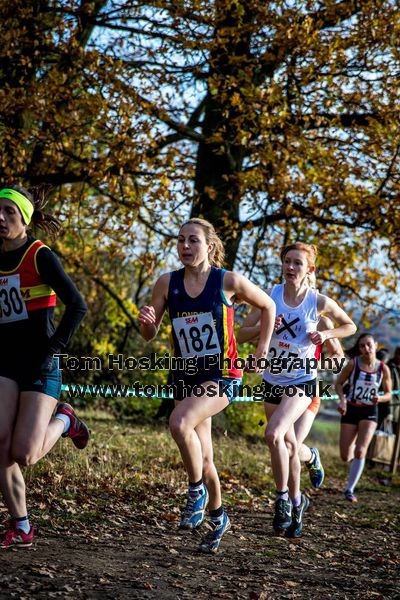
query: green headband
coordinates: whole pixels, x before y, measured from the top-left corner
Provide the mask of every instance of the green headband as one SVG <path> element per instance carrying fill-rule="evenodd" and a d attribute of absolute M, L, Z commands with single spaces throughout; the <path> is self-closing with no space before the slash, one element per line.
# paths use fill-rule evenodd
<path fill-rule="evenodd" d="M 19 209 L 22 215 L 23 220 L 26 225 L 30 223 L 34 210 L 32 203 L 22 194 L 16 190 L 8 188 L 5 188 L 0 191 L 0 198 L 4 198 L 9 200 L 15 203 Z"/>

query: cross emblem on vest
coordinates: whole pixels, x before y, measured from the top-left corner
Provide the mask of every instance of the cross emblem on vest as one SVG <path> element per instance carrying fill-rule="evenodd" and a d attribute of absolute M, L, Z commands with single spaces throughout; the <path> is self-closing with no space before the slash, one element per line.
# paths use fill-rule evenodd
<path fill-rule="evenodd" d="M 284 317 L 282 317 L 282 320 L 283 326 L 279 328 L 276 332 L 277 336 L 285 331 L 287 331 L 291 334 L 292 338 L 296 338 L 296 333 L 293 331 L 292 326 L 296 324 L 301 319 L 298 317 L 289 322 L 286 321 Z"/>

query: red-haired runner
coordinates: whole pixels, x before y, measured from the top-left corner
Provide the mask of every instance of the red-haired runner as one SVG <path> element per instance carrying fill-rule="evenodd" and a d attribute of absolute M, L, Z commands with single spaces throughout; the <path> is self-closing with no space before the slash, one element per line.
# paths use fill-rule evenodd
<path fill-rule="evenodd" d="M 303 531 L 303 516 L 309 502 L 307 497 L 300 490 L 300 474 L 301 468 L 295 424 L 308 409 L 317 395 L 316 390 L 317 365 L 315 358 L 316 347 L 333 338 L 341 338 L 352 335 L 356 330 L 355 324 L 334 300 L 310 288 L 308 278 L 315 270 L 317 250 L 313 245 L 297 242 L 283 248 L 280 255 L 285 283 L 273 286 L 271 296 L 276 305 L 277 316 L 268 354 L 270 367 L 264 371 L 263 379 L 265 410 L 268 423 L 265 435 L 271 454 L 272 469 L 276 486 L 276 495 L 273 528 L 278 534 L 284 533 L 289 537 L 298 537 Z M 246 336 L 238 339 L 252 339 L 260 329 L 258 311 L 252 311 L 243 324 L 243 330 Z M 322 313 L 337 325 L 331 329 L 317 330 L 318 321 Z M 319 457 L 314 450 L 311 464 L 319 468 Z"/>

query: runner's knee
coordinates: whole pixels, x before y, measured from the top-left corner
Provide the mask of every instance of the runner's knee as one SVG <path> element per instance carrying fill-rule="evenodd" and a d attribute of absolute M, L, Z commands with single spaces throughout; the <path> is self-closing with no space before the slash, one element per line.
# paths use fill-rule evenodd
<path fill-rule="evenodd" d="M 296 454 L 298 450 L 296 441 L 292 440 L 289 440 L 285 439 L 285 444 L 287 448 L 290 459 L 291 458 Z"/>
<path fill-rule="evenodd" d="M 267 427 L 265 434 L 265 440 L 269 447 L 275 447 L 280 444 L 283 440 L 284 436 L 284 434 L 277 429 L 272 429 L 270 430 L 269 431 Z"/>
<path fill-rule="evenodd" d="M 172 414 L 169 421 L 169 426 L 171 433 L 172 437 L 176 440 L 180 440 L 185 438 L 190 428 L 188 423 L 184 416 Z"/>
<path fill-rule="evenodd" d="M 366 457 L 367 449 L 368 448 L 362 447 L 356 447 L 354 453 L 354 457 L 358 459 L 362 459 Z"/>
<path fill-rule="evenodd" d="M 12 436 L 11 432 L 5 431 L 4 432 L 0 431 L 0 453 L 3 454 L 9 452 L 11 447 L 12 440 Z"/>
<path fill-rule="evenodd" d="M 17 463 L 21 466 L 31 466 L 37 463 L 39 459 L 40 458 L 33 455 L 28 454 L 24 453 L 16 453 L 12 455 L 13 461 Z"/>
<path fill-rule="evenodd" d="M 340 454 L 341 460 L 345 462 L 349 462 L 353 457 L 350 451 L 348 450 L 341 450 Z"/>
<path fill-rule="evenodd" d="M 13 460 L 21 466 L 30 466 L 35 464 L 39 460 L 40 456 L 35 449 L 29 446 L 25 445 L 16 445 L 12 447 L 11 455 Z"/>
<path fill-rule="evenodd" d="M 11 435 L 6 431 L 2 436 L 0 433 L 0 466 L 9 466 L 11 459 Z"/>

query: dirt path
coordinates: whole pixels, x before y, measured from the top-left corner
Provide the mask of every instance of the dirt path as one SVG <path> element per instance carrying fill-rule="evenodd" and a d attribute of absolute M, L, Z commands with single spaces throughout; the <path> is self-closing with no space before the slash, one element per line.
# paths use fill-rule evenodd
<path fill-rule="evenodd" d="M 291 598 L 324 598 L 359 599 L 400 598 L 400 524 L 399 520 L 400 490 L 384 488 L 363 489 L 358 506 L 347 504 L 336 490 L 329 488 L 313 496 L 312 506 L 307 514 L 307 525 L 303 537 L 295 542 L 271 536 L 271 509 L 255 510 L 249 506 L 239 506 L 229 511 L 233 525 L 216 556 L 206 556 L 195 552 L 201 533 L 179 532 L 175 515 L 167 514 L 163 520 L 159 507 L 153 507 L 153 511 L 145 513 L 124 504 L 98 529 L 80 530 L 76 524 L 72 532 L 51 526 L 41 531 L 36 545 L 31 549 L 4 552 L 1 556 L 0 597 L 39 598 L 68 597 L 105 599 L 110 598 L 176 599 L 237 598 L 251 600 Z"/>

